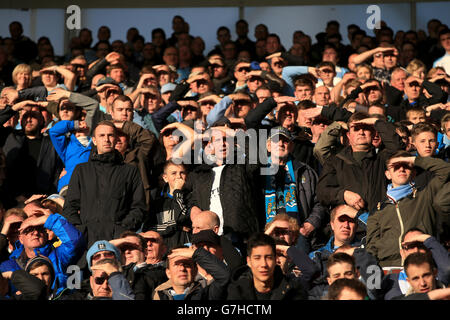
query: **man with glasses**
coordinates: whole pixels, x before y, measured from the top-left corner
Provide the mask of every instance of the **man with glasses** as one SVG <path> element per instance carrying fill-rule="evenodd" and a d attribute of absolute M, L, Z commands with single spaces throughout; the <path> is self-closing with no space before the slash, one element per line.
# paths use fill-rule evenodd
<path fill-rule="evenodd" d="M 405 231 L 414 228 L 421 228 L 425 233 L 437 237 L 440 220 L 434 208 L 442 199 L 433 197 L 441 188 L 449 188 L 450 165 L 443 160 L 430 157 L 418 157 L 412 156 L 405 150 L 392 155 L 386 163 L 385 175 L 392 183 L 387 186 L 386 199 L 378 206 L 377 211 L 370 215 L 367 224 L 367 249 L 378 258 L 382 267 L 398 267 L 402 265 L 402 244 L 401 240 Z M 434 177 L 423 189 L 417 189 L 414 180 L 416 171 L 415 166 L 434 173 Z"/>
<path fill-rule="evenodd" d="M 51 261 L 55 269 L 55 278 L 58 280 L 51 285 L 56 286 L 58 293 L 65 288 L 68 277 L 65 269 L 70 265 L 76 263 L 77 259 L 81 257 L 85 244 L 81 233 L 63 217 L 57 213 L 51 214 L 50 210 L 46 209 L 42 209 L 37 213 L 23 221 L 19 229 L 19 238 L 20 244 L 11 254 L 9 259 L 0 264 L 0 272 L 20 270 L 25 268 L 28 261 L 38 255 L 42 255 L 48 257 Z M 47 230 L 53 231 L 56 237 L 61 240 L 61 244 L 56 249 L 53 245 L 53 241 L 49 241 Z M 12 294 L 17 289 L 11 287 Z"/>
<path fill-rule="evenodd" d="M 412 228 L 406 232 L 402 238 L 402 244 L 400 253 L 403 265 L 410 254 L 419 253 L 430 255 L 437 269 L 436 278 L 447 287 L 450 281 L 450 275 L 447 273 L 450 266 L 450 258 L 447 250 L 439 242 L 436 238 L 428 234 L 423 233 L 419 228 Z M 409 292 L 411 288 L 411 284 L 407 281 L 408 277 L 403 267 L 391 268 L 388 267 L 383 270 L 387 274 L 384 280 L 386 293 L 383 299 L 388 300 Z"/>
<path fill-rule="evenodd" d="M 122 268 L 120 264 L 120 251 L 112 244 L 105 240 L 101 240 L 94 243 L 89 249 L 87 253 L 86 258 L 91 276 L 82 283 L 87 283 L 87 289 L 83 284 L 81 289 L 75 290 L 69 294 L 65 295 L 61 300 L 135 300 L 135 295 L 122 272 Z"/>
<path fill-rule="evenodd" d="M 234 67 L 234 76 L 236 80 L 234 92 L 235 92 L 242 89 L 247 89 L 247 75 L 251 70 L 250 65 L 251 67 L 250 61 L 243 59 L 239 59 L 236 63 Z"/>
<path fill-rule="evenodd" d="M 385 161 L 394 153 L 402 148 L 403 144 L 393 125 L 385 121 L 369 117 L 366 113 L 355 112 L 348 120 L 347 125 L 349 129 L 347 133 L 349 144 L 336 154 L 331 156 L 324 164 L 323 170 L 319 180 L 317 192 L 319 199 L 324 206 L 336 206 L 340 204 L 346 204 L 358 210 L 368 211 L 374 209 L 379 201 L 383 200 L 387 186 L 386 179 L 383 175 L 385 168 Z M 377 153 L 371 142 L 375 135 L 375 131 L 378 132 L 385 146 L 383 150 Z M 325 106 L 320 114 L 324 115 Z"/>

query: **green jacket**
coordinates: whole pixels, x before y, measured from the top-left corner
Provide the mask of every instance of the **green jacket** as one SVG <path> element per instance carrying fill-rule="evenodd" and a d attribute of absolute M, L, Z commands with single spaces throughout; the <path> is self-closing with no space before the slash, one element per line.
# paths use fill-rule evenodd
<path fill-rule="evenodd" d="M 445 182 L 450 181 L 450 164 L 440 159 L 429 157 L 417 157 L 414 163 L 414 165 L 434 173 L 435 175 L 425 188 L 420 191 L 414 190 L 411 194 L 395 203 L 390 200 L 386 200 L 378 205 L 378 210 L 369 216 L 367 223 L 367 230 L 366 245 L 367 251 L 376 256 L 382 267 L 391 266 L 402 266 L 401 255 L 400 257 L 401 239 L 405 233 L 412 228 L 418 228 L 427 234 L 436 236 L 438 232 L 438 214 L 443 215 L 449 215 L 450 212 L 436 212 L 435 208 L 443 206 L 439 202 L 448 201 L 443 197 L 435 197 L 444 188 L 450 188 L 450 184 Z"/>

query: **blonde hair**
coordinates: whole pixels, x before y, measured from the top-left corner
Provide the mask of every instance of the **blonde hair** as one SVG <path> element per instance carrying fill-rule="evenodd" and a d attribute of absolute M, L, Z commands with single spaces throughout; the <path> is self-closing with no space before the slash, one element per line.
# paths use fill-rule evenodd
<path fill-rule="evenodd" d="M 17 85 L 17 75 L 22 72 L 30 74 L 30 77 L 27 84 L 29 86 L 31 85 L 32 79 L 31 74 L 32 76 L 32 71 L 31 67 L 27 64 L 22 63 L 22 64 L 17 65 L 14 69 L 12 73 L 12 78 L 14 83 Z"/>
<path fill-rule="evenodd" d="M 424 72 L 426 72 L 426 66 L 423 62 L 418 59 L 414 59 L 407 65 L 406 69 L 409 74 L 412 74 L 421 68 L 424 68 Z"/>

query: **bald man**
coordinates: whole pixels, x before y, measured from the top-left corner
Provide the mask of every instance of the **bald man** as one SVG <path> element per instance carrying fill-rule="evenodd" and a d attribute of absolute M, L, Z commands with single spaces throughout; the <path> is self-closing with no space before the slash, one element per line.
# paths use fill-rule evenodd
<path fill-rule="evenodd" d="M 220 228 L 220 220 L 217 214 L 212 211 L 199 211 L 197 212 L 192 212 L 190 216 L 192 224 L 192 233 L 194 234 L 199 232 L 203 230 L 213 230 L 217 235 Z M 229 267 L 232 272 L 238 267 L 242 266 L 244 263 L 244 258 L 236 247 L 234 247 L 230 239 L 225 236 L 221 235 L 220 238 L 220 245 L 222 249 L 223 253 L 224 260 Z"/>

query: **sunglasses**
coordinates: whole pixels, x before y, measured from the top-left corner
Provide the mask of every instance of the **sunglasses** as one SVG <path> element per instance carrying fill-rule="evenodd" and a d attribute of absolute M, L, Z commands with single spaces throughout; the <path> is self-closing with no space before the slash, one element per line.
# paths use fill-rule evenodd
<path fill-rule="evenodd" d="M 73 67 L 77 69 L 84 69 L 86 66 L 87 65 L 79 64 L 72 64 Z"/>
<path fill-rule="evenodd" d="M 94 280 L 97 285 L 102 285 L 107 279 L 108 281 L 108 277 L 104 276 L 102 277 L 95 277 Z"/>
<path fill-rule="evenodd" d="M 201 79 L 199 80 L 194 81 L 196 82 L 197 86 L 203 85 L 207 85 L 208 83 L 209 82 L 203 79 Z"/>
<path fill-rule="evenodd" d="M 371 86 L 366 88 L 365 87 L 364 92 L 367 93 L 373 90 L 374 91 L 378 91 L 381 89 L 377 86 Z"/>
<path fill-rule="evenodd" d="M 414 82 L 409 83 L 409 87 L 420 87 L 420 84 L 416 81 L 412 81 Z"/>
<path fill-rule="evenodd" d="M 21 233 L 26 235 L 31 233 L 35 231 L 40 232 L 38 233 L 43 233 L 45 232 L 45 228 L 42 226 L 32 226 L 28 227 L 22 231 L 23 232 Z"/>
<path fill-rule="evenodd" d="M 263 80 L 259 77 L 250 77 L 249 80 L 251 82 L 257 81 L 261 81 Z"/>
<path fill-rule="evenodd" d="M 96 254 L 92 257 L 92 261 L 97 261 L 101 259 L 102 257 L 105 258 L 112 259 L 110 258 L 115 258 L 115 256 L 113 252 L 109 251 L 107 251 L 100 253 Z"/>
<path fill-rule="evenodd" d="M 159 243 L 159 239 L 155 238 L 145 238 L 147 242 L 148 241 L 155 243 Z"/>
<path fill-rule="evenodd" d="M 247 72 L 250 72 L 250 68 L 244 67 L 240 68 L 236 71 L 241 72 L 245 72 L 243 71 Z"/>

